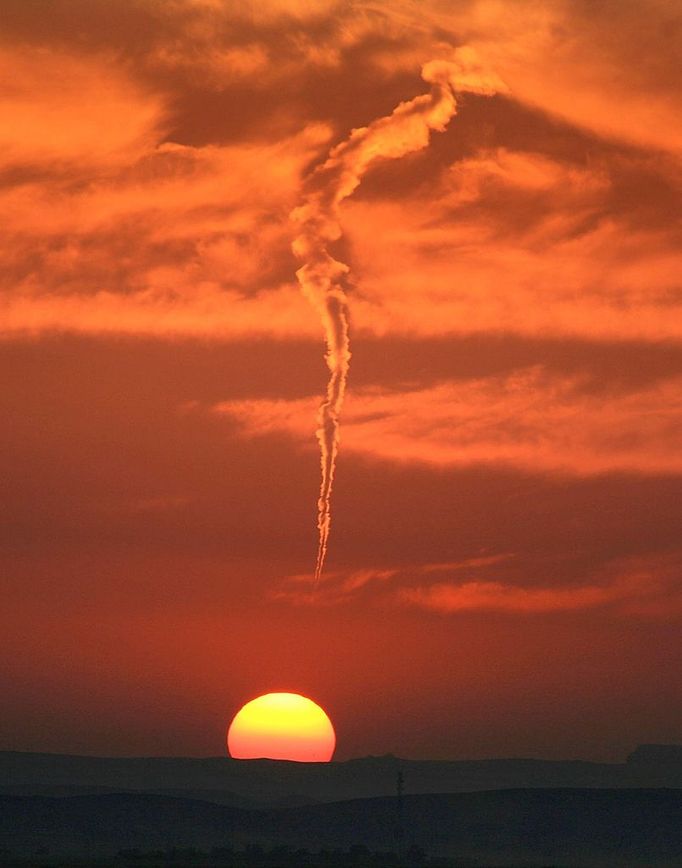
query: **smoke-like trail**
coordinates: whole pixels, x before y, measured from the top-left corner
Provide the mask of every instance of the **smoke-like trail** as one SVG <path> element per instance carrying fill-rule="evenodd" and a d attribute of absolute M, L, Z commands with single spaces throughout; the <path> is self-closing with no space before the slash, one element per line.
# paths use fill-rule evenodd
<path fill-rule="evenodd" d="M 303 264 L 296 273 L 303 292 L 321 316 L 326 340 L 326 360 L 330 373 L 326 395 L 319 408 L 317 436 L 321 452 L 321 484 L 318 505 L 319 546 L 315 570 L 315 582 L 320 580 L 326 556 L 331 523 L 331 496 L 339 444 L 339 419 L 345 392 L 350 359 L 348 301 L 343 282 L 349 267 L 329 254 L 328 245 L 341 237 L 339 204 L 351 195 L 372 163 L 380 159 L 395 159 L 428 146 L 431 131 L 443 131 L 456 111 L 455 91 L 468 91 L 487 94 L 494 94 L 501 84 L 496 77 L 483 72 L 471 49 L 457 49 L 452 61 L 433 60 L 422 67 L 422 78 L 431 85 L 430 92 L 398 105 L 391 115 L 373 121 L 369 126 L 353 130 L 347 140 L 332 149 L 326 161 L 315 170 L 307 180 L 304 202 L 290 215 L 300 230 L 292 245 L 293 252 Z"/>

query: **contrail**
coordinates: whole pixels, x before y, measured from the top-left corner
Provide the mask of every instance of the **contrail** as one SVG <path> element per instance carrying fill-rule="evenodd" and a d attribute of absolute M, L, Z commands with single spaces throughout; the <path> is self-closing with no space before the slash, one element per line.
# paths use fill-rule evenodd
<path fill-rule="evenodd" d="M 443 131 L 456 112 L 455 91 L 468 91 L 490 95 L 498 91 L 502 85 L 497 77 L 482 71 L 471 48 L 456 49 L 453 61 L 436 60 L 426 63 L 422 69 L 422 78 L 432 86 L 430 92 L 399 104 L 390 115 L 374 120 L 369 126 L 353 130 L 347 140 L 333 148 L 324 164 L 317 167 L 307 180 L 303 204 L 294 210 L 291 217 L 300 230 L 292 245 L 293 252 L 303 264 L 296 272 L 302 291 L 319 313 L 324 328 L 326 343 L 326 362 L 330 372 L 326 395 L 319 408 L 317 436 L 321 452 L 321 483 L 318 505 L 319 544 L 315 572 L 315 583 L 319 582 L 324 566 L 331 524 L 331 496 L 339 444 L 339 419 L 345 392 L 350 360 L 348 300 L 343 283 L 349 267 L 329 254 L 328 245 L 342 237 L 338 205 L 355 191 L 374 160 L 395 159 L 428 146 L 431 131 Z"/>

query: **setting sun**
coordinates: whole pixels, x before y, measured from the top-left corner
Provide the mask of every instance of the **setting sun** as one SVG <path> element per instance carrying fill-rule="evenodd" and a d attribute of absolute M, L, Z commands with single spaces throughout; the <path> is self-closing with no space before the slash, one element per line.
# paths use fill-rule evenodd
<path fill-rule="evenodd" d="M 295 693 L 268 693 L 245 704 L 235 716 L 228 730 L 227 743 L 230 756 L 236 759 L 247 759 L 264 758 L 290 760 L 301 762 L 328 762 L 334 753 L 336 738 L 332 723 L 323 709 L 310 699 Z"/>

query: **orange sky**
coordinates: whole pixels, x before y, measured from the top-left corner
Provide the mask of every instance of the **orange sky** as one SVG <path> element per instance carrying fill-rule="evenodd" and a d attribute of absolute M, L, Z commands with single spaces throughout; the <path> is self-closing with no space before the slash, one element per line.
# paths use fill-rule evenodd
<path fill-rule="evenodd" d="M 681 254 L 682 102 L 677 84 L 682 16 L 668 0 L 262 0 L 54 0 L 50 4 L 4 0 L 0 45 L 0 255 L 2 560 L 0 749 L 106 753 L 221 754 L 226 725 L 242 702 L 268 691 L 300 691 L 324 705 L 335 725 L 339 758 L 387 751 L 415 757 L 560 756 L 619 758 L 638 742 L 680 740 L 682 332 Z M 306 177 L 350 134 L 427 91 L 421 66 L 466 57 L 498 92 L 457 94 L 457 115 L 428 144 L 371 164 L 357 189 L 337 207 L 342 236 L 331 247 L 347 266 L 352 356 L 333 499 L 333 521 L 325 576 L 312 598 L 319 468 L 315 414 L 326 384 L 323 328 L 296 281 L 291 211 L 304 202 Z"/>

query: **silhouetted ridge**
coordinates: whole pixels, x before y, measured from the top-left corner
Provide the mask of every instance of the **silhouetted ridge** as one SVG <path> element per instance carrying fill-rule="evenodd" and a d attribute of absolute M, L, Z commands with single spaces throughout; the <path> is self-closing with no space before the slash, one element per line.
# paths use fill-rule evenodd
<path fill-rule="evenodd" d="M 667 745 L 645 744 L 637 747 L 627 758 L 627 764 L 659 765 L 676 766 L 682 769 L 682 745 Z"/>
<path fill-rule="evenodd" d="M 394 795 L 398 769 L 404 773 L 406 794 L 468 792 L 517 788 L 634 788 L 682 787 L 682 764 L 674 760 L 680 747 L 645 745 L 635 751 L 625 763 L 602 763 L 529 759 L 501 759 L 470 761 L 438 761 L 404 760 L 391 755 L 328 763 L 301 763 L 266 760 L 234 760 L 227 758 L 106 758 L 8 752 L 0 754 L 0 793 L 11 795 L 70 795 L 111 791 L 140 791 L 199 799 L 239 807 L 269 807 L 288 803 L 302 804 Z"/>

